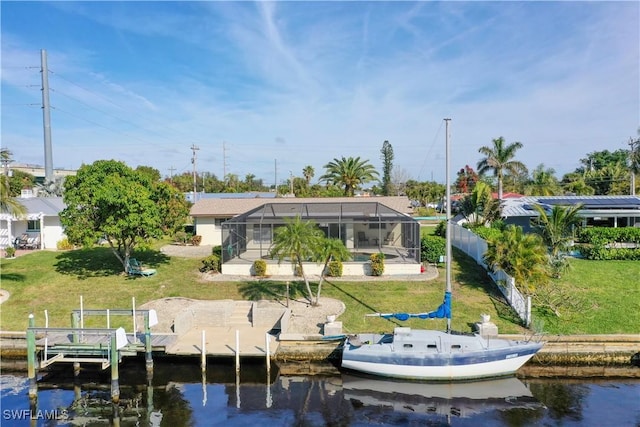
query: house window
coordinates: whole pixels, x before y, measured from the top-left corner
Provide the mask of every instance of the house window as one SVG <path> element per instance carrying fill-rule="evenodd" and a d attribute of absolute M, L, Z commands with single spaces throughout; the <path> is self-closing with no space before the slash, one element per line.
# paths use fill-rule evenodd
<path fill-rule="evenodd" d="M 256 243 L 262 243 L 271 244 L 271 229 L 269 226 L 254 224 L 253 229 L 253 241 Z"/>
<path fill-rule="evenodd" d="M 40 221 L 38 220 L 31 220 L 27 221 L 27 231 L 30 232 L 39 232 L 40 230 Z"/>

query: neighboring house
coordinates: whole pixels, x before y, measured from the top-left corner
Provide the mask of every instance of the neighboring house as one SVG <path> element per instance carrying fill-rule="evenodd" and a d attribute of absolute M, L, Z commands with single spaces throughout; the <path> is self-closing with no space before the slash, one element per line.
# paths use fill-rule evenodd
<path fill-rule="evenodd" d="M 63 227 L 60 222 L 59 213 L 66 207 L 61 197 L 49 197 L 45 198 L 35 197 L 21 197 L 15 199 L 26 208 L 27 214 L 21 218 L 17 218 L 7 213 L 0 213 L 0 247 L 5 248 L 12 245 L 16 238 L 24 234 L 28 235 L 30 239 L 36 239 L 37 244 L 35 248 L 40 249 L 57 248 L 57 242 L 65 237 Z"/>
<path fill-rule="evenodd" d="M 526 231 L 531 230 L 531 221 L 539 215 L 532 205 L 540 205 L 548 212 L 555 206 L 567 207 L 582 204 L 583 208 L 578 213 L 583 219 L 583 226 L 614 227 L 640 227 L 640 196 L 616 195 L 618 196 L 529 196 L 503 201 L 502 210 L 502 216 L 505 223 L 521 226 Z"/>
<path fill-rule="evenodd" d="M 276 196 L 275 192 L 246 192 L 242 193 L 195 193 L 195 201 L 199 201 L 204 199 L 241 198 L 275 198 Z M 186 192 L 184 194 L 187 201 L 194 203 L 194 192 Z"/>

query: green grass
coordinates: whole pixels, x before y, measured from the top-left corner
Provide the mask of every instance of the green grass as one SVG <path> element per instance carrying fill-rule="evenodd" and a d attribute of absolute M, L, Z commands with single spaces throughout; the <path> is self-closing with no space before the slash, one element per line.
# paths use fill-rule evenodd
<path fill-rule="evenodd" d="M 149 301 L 166 297 L 183 297 L 197 299 L 284 299 L 285 283 L 275 281 L 213 282 L 200 280 L 200 258 L 169 258 L 157 250 L 138 251 L 134 255 L 147 267 L 157 269 L 157 274 L 150 277 L 129 277 L 123 274 L 121 265 L 107 247 L 64 252 L 36 251 L 13 260 L 1 259 L 0 287 L 12 293 L 10 299 L 1 305 L 0 326 L 2 330 L 25 330 L 30 312 L 36 314 L 36 325 L 44 326 L 44 310 L 48 310 L 50 327 L 70 327 L 70 311 L 79 308 L 81 294 L 85 309 L 130 308 L 134 296 L 137 306 Z M 573 260 L 573 269 L 557 285 L 566 287 L 589 303 L 587 310 L 565 315 L 558 319 L 539 313 L 534 314 L 544 326 L 544 332 L 561 334 L 580 333 L 638 333 L 640 326 L 640 262 L 631 262 Z M 439 278 L 426 282 L 408 282 L 386 281 L 356 282 L 328 281 L 323 286 L 322 296 L 337 298 L 345 303 L 347 310 L 340 318 L 346 332 L 373 331 L 387 331 L 400 322 L 368 317 L 364 314 L 375 312 L 419 312 L 435 310 L 442 301 L 444 286 L 444 270 L 441 269 Z M 497 290 L 480 267 L 462 253 L 454 249 L 453 280 L 453 329 L 469 332 L 471 324 L 478 321 L 481 313 L 489 314 L 501 333 L 523 333 L 516 317 L 499 295 Z M 401 324 L 414 327 L 445 328 L 445 320 L 412 320 Z M 304 286 L 302 282 L 291 282 L 292 298 L 302 298 Z M 98 326 L 103 320 L 89 319 L 85 326 Z M 119 322 L 128 325 L 128 319 L 114 319 L 112 325 L 119 326 Z"/>

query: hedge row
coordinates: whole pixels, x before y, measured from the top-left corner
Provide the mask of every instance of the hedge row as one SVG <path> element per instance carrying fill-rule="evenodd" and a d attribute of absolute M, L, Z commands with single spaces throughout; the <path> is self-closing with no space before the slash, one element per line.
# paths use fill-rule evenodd
<path fill-rule="evenodd" d="M 595 227 L 593 228 L 584 228 L 579 231 L 578 236 L 579 241 L 586 244 L 599 245 L 604 245 L 614 243 L 640 243 L 640 228 L 636 227 L 621 227 L 617 228 L 601 227 Z"/>

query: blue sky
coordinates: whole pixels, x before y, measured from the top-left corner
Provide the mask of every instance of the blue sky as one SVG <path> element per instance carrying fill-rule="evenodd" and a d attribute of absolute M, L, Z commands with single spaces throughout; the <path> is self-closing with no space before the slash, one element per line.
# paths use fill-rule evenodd
<path fill-rule="evenodd" d="M 396 174 L 412 179 L 444 181 L 444 117 L 451 118 L 452 170 L 468 164 L 475 168 L 481 157 L 477 149 L 502 135 L 507 142 L 522 141 L 518 156 L 531 170 L 541 163 L 556 170 L 558 176 L 575 169 L 588 152 L 625 149 L 640 125 L 640 4 L 636 2 L 272 2 L 1 2 L 2 106 L 2 146 L 12 150 L 16 162 L 44 165 L 40 78 L 40 48 L 48 52 L 54 168 L 74 168 L 103 158 L 156 167 L 165 176 L 192 171 L 190 146 L 197 145 L 197 169 L 222 176 L 224 171 L 243 177 L 250 172 L 270 184 L 274 183 L 276 162 L 279 182 L 311 165 L 319 178 L 325 164 L 337 157 L 360 156 L 381 170 L 380 150 L 385 139 L 393 145 Z"/>

